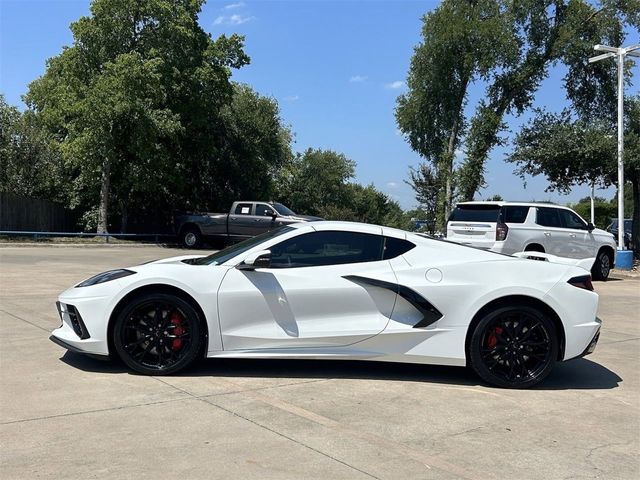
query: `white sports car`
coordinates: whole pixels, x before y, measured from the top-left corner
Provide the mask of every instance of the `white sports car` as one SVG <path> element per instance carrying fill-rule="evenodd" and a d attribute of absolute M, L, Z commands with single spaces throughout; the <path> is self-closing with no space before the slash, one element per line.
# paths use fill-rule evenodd
<path fill-rule="evenodd" d="M 598 340 L 601 322 L 596 316 L 599 295 L 594 294 L 588 269 L 594 259 L 572 260 L 534 252 L 508 256 L 385 227 L 346 222 L 313 222 L 282 227 L 207 256 L 188 255 L 101 273 L 61 293 L 57 304 L 62 323 L 50 339 L 70 350 L 88 354 L 117 356 L 136 372 L 155 375 L 174 373 L 190 365 L 197 357 L 352 359 L 469 366 L 486 382 L 500 387 L 530 387 L 547 377 L 555 362 L 591 354 Z"/>

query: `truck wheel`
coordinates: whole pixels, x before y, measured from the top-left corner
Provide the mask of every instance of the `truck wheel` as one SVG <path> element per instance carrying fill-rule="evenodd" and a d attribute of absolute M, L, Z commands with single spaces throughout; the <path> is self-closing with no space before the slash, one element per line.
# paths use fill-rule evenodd
<path fill-rule="evenodd" d="M 601 249 L 598 253 L 595 261 L 591 271 L 593 279 L 598 280 L 606 281 L 609 275 L 611 268 L 612 260 L 611 256 L 606 249 Z"/>
<path fill-rule="evenodd" d="M 199 248 L 202 244 L 202 234 L 197 228 L 193 227 L 189 227 L 184 229 L 181 234 L 181 241 L 183 245 L 187 248 Z"/>

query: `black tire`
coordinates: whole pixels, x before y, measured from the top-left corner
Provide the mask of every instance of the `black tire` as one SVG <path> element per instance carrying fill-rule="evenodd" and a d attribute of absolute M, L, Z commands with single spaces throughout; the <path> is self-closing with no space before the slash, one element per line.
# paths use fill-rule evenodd
<path fill-rule="evenodd" d="M 594 264 L 591 270 L 592 276 L 594 280 L 606 281 L 608 279 L 611 269 L 612 259 L 610 254 L 605 249 L 601 249 L 596 257 Z"/>
<path fill-rule="evenodd" d="M 174 373 L 191 365 L 201 350 L 204 336 L 201 320 L 197 312 L 188 302 L 176 296 L 158 293 L 142 295 L 133 299 L 118 315 L 113 331 L 113 341 L 117 354 L 126 365 L 136 372 L 149 375 L 166 375 Z"/>
<path fill-rule="evenodd" d="M 477 324 L 471 336 L 468 350 L 470 366 L 483 380 L 492 385 L 504 388 L 529 388 L 541 382 L 551 372 L 558 355 L 559 343 L 555 325 L 549 317 L 535 308 L 528 306 L 511 305 L 499 308 L 485 315 Z"/>
<path fill-rule="evenodd" d="M 545 253 L 544 247 L 538 244 L 530 244 L 525 247 L 524 251 L 530 251 L 542 253 Z"/>
<path fill-rule="evenodd" d="M 195 227 L 187 227 L 182 230 L 180 237 L 181 242 L 184 247 L 192 249 L 196 249 L 201 247 L 203 242 L 203 237 L 199 229 Z"/>

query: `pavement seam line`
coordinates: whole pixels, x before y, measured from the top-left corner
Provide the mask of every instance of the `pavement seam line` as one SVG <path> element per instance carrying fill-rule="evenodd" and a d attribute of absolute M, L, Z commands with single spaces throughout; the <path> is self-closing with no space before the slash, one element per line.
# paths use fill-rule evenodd
<path fill-rule="evenodd" d="M 0 309 L 0 312 L 2 312 L 16 319 L 24 322 L 32 326 L 44 331 L 48 333 L 51 333 L 51 331 L 47 329 L 29 321 L 23 318 L 17 316 L 3 309 Z"/>
<path fill-rule="evenodd" d="M 480 477 L 467 471 L 462 467 L 434 457 L 430 455 L 427 461 L 423 452 L 408 445 L 388 440 L 375 434 L 347 427 L 334 420 L 303 408 L 261 393 L 256 390 L 246 390 L 237 393 L 243 393 L 252 398 L 289 413 L 321 425 L 325 427 L 365 441 L 372 445 L 393 451 L 400 456 L 408 457 L 430 469 L 432 464 L 439 469 L 453 474 L 459 478 L 464 478 L 470 480 L 481 478 L 485 479 L 490 477 Z M 229 412 L 258 425 L 258 423 L 234 412 Z M 211 402 L 203 397 L 199 399 L 223 409 L 227 409 Z M 220 379 L 238 388 L 238 384 L 227 379 Z M 188 393 L 187 391 L 179 387 L 172 385 L 179 390 Z M 294 439 L 290 439 L 297 443 L 304 444 Z M 171 384 L 155 377 L 163 383 Z M 287 436 L 274 431 L 274 432 L 287 438 Z M 262 426 L 271 431 L 270 427 Z"/>
<path fill-rule="evenodd" d="M 87 410 L 83 411 L 58 414 L 36 417 L 5 422 L 0 422 L 0 425 L 7 425 L 53 419 L 58 418 L 67 417 L 86 414 L 97 413 L 120 410 L 139 407 L 150 406 L 193 399 L 193 397 L 189 396 L 180 398 L 163 400 L 152 402 L 143 403 L 128 405 L 124 405 L 101 409 Z"/>
<path fill-rule="evenodd" d="M 203 396 L 202 397 L 196 396 L 184 389 L 163 380 L 157 377 L 152 377 L 155 379 L 164 384 L 174 388 L 179 391 L 185 393 L 193 398 L 201 401 L 255 425 L 270 432 L 295 443 L 314 452 L 350 468 L 376 480 L 381 480 L 380 478 L 345 462 L 328 454 L 306 444 L 258 422 L 215 403 Z M 234 382 L 227 381 L 227 383 L 237 386 Z M 301 382 L 305 384 L 309 382 Z"/>

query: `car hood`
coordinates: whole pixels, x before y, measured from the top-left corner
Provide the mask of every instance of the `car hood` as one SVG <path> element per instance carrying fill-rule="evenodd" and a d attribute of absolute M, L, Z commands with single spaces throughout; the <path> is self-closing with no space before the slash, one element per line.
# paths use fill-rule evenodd
<path fill-rule="evenodd" d="M 188 263 L 183 260 L 187 260 L 204 257 L 206 255 L 196 255 L 190 254 L 192 255 L 185 255 L 155 260 L 149 261 L 139 265 L 135 266 L 136 271 L 142 266 L 148 265 L 169 264 L 173 264 Z"/>

